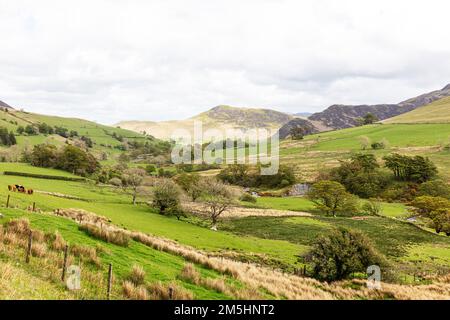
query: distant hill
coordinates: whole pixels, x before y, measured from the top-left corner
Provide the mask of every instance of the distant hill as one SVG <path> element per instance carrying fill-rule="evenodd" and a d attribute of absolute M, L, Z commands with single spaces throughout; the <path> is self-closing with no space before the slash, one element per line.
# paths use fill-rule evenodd
<path fill-rule="evenodd" d="M 341 129 L 356 126 L 358 123 L 357 119 L 362 117 L 369 113 L 376 115 L 381 120 L 391 118 L 411 111 L 417 108 L 431 103 L 434 101 L 450 96 L 450 84 L 440 90 L 438 90 L 418 96 L 396 104 L 364 105 L 333 105 L 321 112 L 312 115 L 307 119 L 322 122 L 322 124 L 333 129 Z"/>
<path fill-rule="evenodd" d="M 399 123 L 407 124 L 414 123 L 450 123 L 450 97 L 446 97 L 433 102 L 430 104 L 420 107 L 409 112 L 392 118 L 387 119 L 381 122 L 390 124 Z"/>
<path fill-rule="evenodd" d="M 305 119 L 300 118 L 296 118 L 283 125 L 279 130 L 279 138 L 281 139 L 285 139 L 289 137 L 290 137 L 292 128 L 300 127 L 303 129 L 303 133 L 304 135 L 308 135 L 320 132 L 320 131 L 312 122 Z"/>
<path fill-rule="evenodd" d="M 11 106 L 0 100 L 0 107 L 3 108 L 13 109 Z"/>
<path fill-rule="evenodd" d="M 298 112 L 300 113 L 295 113 L 294 115 L 299 117 L 306 118 L 307 118 L 313 114 L 314 113 L 306 112 Z"/>
<path fill-rule="evenodd" d="M 14 133 L 17 141 L 17 145 L 9 148 L 0 144 L 0 156 L 5 158 L 10 161 L 16 161 L 20 156 L 21 151 L 25 148 L 29 148 L 37 144 L 48 143 L 60 146 L 67 143 L 76 144 L 82 144 L 82 136 L 88 137 L 92 142 L 92 147 L 88 149 L 92 153 L 100 160 L 110 161 L 114 160 L 125 151 L 124 142 L 142 142 L 152 146 L 155 151 L 166 148 L 167 143 L 153 137 L 140 134 L 133 131 L 102 125 L 91 121 L 75 118 L 68 118 L 56 116 L 38 114 L 9 108 L 6 109 L 0 108 L 0 126 Z M 35 128 L 44 123 L 51 127 L 64 127 L 68 132 L 73 131 L 77 133 L 77 136 L 67 138 L 57 134 L 50 134 L 39 132 L 36 134 L 18 133 L 17 128 L 22 127 L 31 126 Z"/>
<path fill-rule="evenodd" d="M 281 112 L 268 109 L 252 108 L 240 108 L 222 105 L 213 108 L 194 117 L 184 120 L 163 121 L 159 122 L 147 121 L 123 121 L 117 124 L 116 126 L 141 133 L 145 132 L 161 139 L 170 139 L 171 135 L 177 130 L 185 130 L 192 134 L 194 123 L 196 121 L 201 121 L 203 126 L 203 131 L 210 129 L 217 129 L 223 132 L 228 129 L 236 129 L 245 132 L 249 129 L 256 128 L 263 128 L 277 130 L 286 123 L 293 119 L 294 116 Z"/>

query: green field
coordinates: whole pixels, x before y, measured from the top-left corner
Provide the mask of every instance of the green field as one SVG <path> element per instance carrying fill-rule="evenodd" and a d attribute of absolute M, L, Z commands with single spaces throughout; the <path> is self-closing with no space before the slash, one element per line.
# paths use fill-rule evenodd
<path fill-rule="evenodd" d="M 385 138 L 389 143 L 391 148 L 396 147 L 402 148 L 411 147 L 418 147 L 439 145 L 443 142 L 448 142 L 450 135 L 450 124 L 375 124 L 366 126 L 352 128 L 329 132 L 322 133 L 306 137 L 305 141 L 315 140 L 318 139 L 320 141 L 311 147 L 311 150 L 328 151 L 336 151 L 340 150 L 351 151 L 361 150 L 359 138 L 366 135 L 372 142 L 380 141 Z"/>
<path fill-rule="evenodd" d="M 117 245 L 104 242 L 100 242 L 79 231 L 76 223 L 64 218 L 57 217 L 53 215 L 43 214 L 29 213 L 23 210 L 11 209 L 1 209 L 7 219 L 20 218 L 24 217 L 30 221 L 33 228 L 47 232 L 51 232 L 58 231 L 69 244 L 81 244 L 92 247 L 101 246 L 102 250 L 100 257 L 103 269 L 106 275 L 107 265 L 113 263 L 115 276 L 119 279 L 125 278 L 134 264 L 142 266 L 146 272 L 146 280 L 150 283 L 158 281 L 169 282 L 177 278 L 186 262 L 183 258 L 153 249 L 140 243 L 134 241 L 126 248 Z M 231 298 L 219 293 L 179 280 L 177 281 L 186 288 L 194 292 L 196 298 L 201 299 L 222 299 Z M 214 278 L 220 276 L 215 272 L 197 265 L 204 276 Z M 117 286 L 120 286 L 119 281 L 117 281 Z"/>
<path fill-rule="evenodd" d="M 450 97 L 446 97 L 425 106 L 420 107 L 414 110 L 404 114 L 382 121 L 385 123 L 450 123 Z"/>

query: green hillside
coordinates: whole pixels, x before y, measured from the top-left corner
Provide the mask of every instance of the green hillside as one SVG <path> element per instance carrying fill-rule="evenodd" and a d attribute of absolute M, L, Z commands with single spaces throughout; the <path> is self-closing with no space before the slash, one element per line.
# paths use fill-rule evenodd
<path fill-rule="evenodd" d="M 382 122 L 391 124 L 396 123 L 410 124 L 411 123 L 450 123 L 450 97 L 447 97 L 436 101 L 430 104 L 426 105 L 404 114 L 385 120 Z"/>
<path fill-rule="evenodd" d="M 156 290 L 154 286 L 161 282 L 165 289 L 172 285 L 193 299 L 266 298 L 338 298 L 367 295 L 361 292 L 345 291 L 346 285 L 329 287 L 314 280 L 290 276 L 289 273 L 303 265 L 298 259 L 310 246 L 314 239 L 331 231 L 334 225 L 360 230 L 368 235 L 374 242 L 377 248 L 389 258 L 404 283 L 412 281 L 412 275 L 417 269 L 433 272 L 439 268 L 447 269 L 450 244 L 448 238 L 424 231 L 403 221 L 396 221 L 392 218 L 372 217 L 360 221 L 349 217 L 335 218 L 323 216 L 317 213 L 310 202 L 303 198 L 276 199 L 272 198 L 259 198 L 256 207 L 311 211 L 315 215 L 311 217 L 245 217 L 222 220 L 218 231 L 211 231 L 207 225 L 191 218 L 178 220 L 174 217 L 167 217 L 158 214 L 144 202 L 132 206 L 130 196 L 121 188 L 95 185 L 88 181 L 63 181 L 0 175 L 0 205 L 3 216 L 0 220 L 0 228 L 7 230 L 8 221 L 24 218 L 28 220 L 33 230 L 39 230 L 47 235 L 57 232 L 71 245 L 83 246 L 87 252 L 93 252 L 94 257 L 75 256 L 71 258 L 84 266 L 83 273 L 89 280 L 83 290 L 76 292 L 68 291 L 59 280 L 61 253 L 53 250 L 47 240 L 40 240 L 39 245 L 47 248 L 33 255 L 30 264 L 24 263 L 24 248 L 0 229 L 0 270 L 6 270 L 0 283 L 0 298 L 33 299 L 105 299 L 107 266 L 111 263 L 114 267 L 113 299 L 131 298 L 122 287 L 134 264 L 141 266 L 145 273 L 145 287 L 150 294 Z M 166 249 L 159 244 L 150 246 L 138 240 L 131 240 L 127 247 L 103 241 L 80 230 L 77 223 L 69 219 L 53 215 L 54 209 L 79 208 L 110 219 L 112 225 L 166 239 L 169 246 L 186 248 L 178 254 Z M 250 273 L 256 265 L 246 263 L 239 273 L 227 268 L 221 269 L 221 265 L 235 262 L 220 259 L 219 265 L 193 257 L 205 251 L 209 256 L 255 263 L 262 268 L 255 274 Z M 0 164 L 0 171 L 8 170 L 55 175 L 68 175 L 57 170 L 35 168 L 24 164 Z M 6 185 L 16 183 L 35 189 L 34 195 L 9 192 Z M 386 216 L 399 217 L 404 208 L 396 205 L 384 204 Z M 308 288 L 308 293 L 286 290 L 286 281 L 294 281 L 288 288 Z M 194 271 L 187 272 L 186 265 L 194 260 Z M 27 211 L 33 201 L 36 205 L 36 212 Z M 276 272 L 280 267 L 289 274 Z M 9 208 L 4 207 L 9 194 Z M 389 289 L 398 292 L 401 286 Z M 16 288 L 13 296 L 8 290 Z M 370 295 L 365 298 L 380 298 Z M 422 290 L 419 285 L 415 290 Z"/>
<path fill-rule="evenodd" d="M 93 144 L 90 150 L 98 159 L 104 162 L 114 162 L 123 151 L 122 147 L 125 141 L 131 142 L 146 143 L 154 147 L 155 150 L 167 150 L 167 144 L 151 136 L 145 135 L 124 129 L 112 127 L 81 119 L 44 115 L 10 109 L 0 109 L 0 127 L 3 127 L 12 132 L 16 135 L 17 144 L 20 150 L 27 147 L 43 143 L 48 143 L 56 145 L 63 145 L 67 142 L 72 143 L 80 142 L 82 136 L 88 137 L 92 140 Z M 62 127 L 66 129 L 68 133 L 75 130 L 77 137 L 66 137 L 56 134 L 39 133 L 35 134 L 19 133 L 17 128 L 22 127 L 31 126 L 37 128 L 41 124 L 46 124 L 51 127 Z M 0 145 L 0 152 L 7 152 L 8 149 Z"/>

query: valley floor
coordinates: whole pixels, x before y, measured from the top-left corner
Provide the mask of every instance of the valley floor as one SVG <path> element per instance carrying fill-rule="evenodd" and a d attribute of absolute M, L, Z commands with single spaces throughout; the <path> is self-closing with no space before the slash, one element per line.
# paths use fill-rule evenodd
<path fill-rule="evenodd" d="M 386 285 L 391 291 L 384 294 L 400 298 L 399 288 L 411 284 L 415 294 L 432 297 L 450 297 L 445 280 L 439 275 L 450 271 L 450 239 L 418 228 L 403 219 L 406 209 L 402 204 L 383 204 L 385 217 L 343 218 L 331 218 L 318 215 L 309 201 L 303 198 L 258 198 L 257 204 L 245 205 L 261 209 L 241 209 L 245 214 L 235 214 L 223 219 L 217 232 L 210 230 L 207 222 L 200 216 L 179 220 L 157 214 L 144 202 L 135 205 L 131 205 L 131 196 L 122 190 L 108 186 L 99 186 L 89 182 L 62 181 L 14 176 L 0 175 L 0 211 L 5 217 L 0 222 L 25 217 L 30 221 L 32 227 L 50 233 L 57 231 L 70 243 L 97 248 L 102 265 L 100 269 L 92 268 L 104 278 L 106 274 L 106 265 L 113 263 L 115 275 L 123 281 L 135 263 L 142 266 L 146 274 L 146 283 L 172 283 L 189 291 L 194 299 L 224 299 L 236 297 L 236 288 L 246 288 L 259 298 L 289 298 L 293 299 L 310 298 L 382 298 L 381 296 L 365 292 L 361 283 L 357 292 L 346 291 L 335 284 L 333 288 L 310 279 L 291 275 L 294 271 L 304 266 L 299 256 L 307 251 L 313 239 L 328 232 L 332 226 L 340 225 L 363 231 L 372 239 L 378 249 L 392 260 L 400 285 Z M 53 215 L 52 211 L 64 208 L 79 208 L 108 218 L 116 227 L 140 232 L 163 239 L 169 239 L 178 246 L 192 248 L 193 252 L 212 257 L 224 257 L 234 266 L 243 262 L 245 272 L 224 272 L 196 260 L 193 265 L 202 278 L 190 275 L 190 279 L 182 276 L 187 264 L 193 262 L 185 256 L 155 249 L 133 240 L 127 248 L 97 240 L 78 230 L 77 223 Z M 9 280 L 0 287 L 0 296 L 5 295 L 11 285 L 22 278 L 19 272 L 27 272 L 31 284 L 43 290 L 17 292 L 14 296 L 28 298 L 52 297 L 56 299 L 77 298 L 81 296 L 68 294 L 55 279 L 48 283 L 48 276 L 42 278 L 23 266 L 23 250 L 10 255 L 0 255 L 1 267 L 9 270 Z M 55 175 L 68 175 L 60 171 L 38 168 L 18 163 L 0 164 L 0 171 L 16 171 Z M 275 281 L 277 277 L 295 287 L 308 288 L 309 296 L 295 290 L 286 293 L 281 283 L 269 288 L 262 285 L 266 280 Z M 36 191 L 33 195 L 8 192 L 8 184 L 21 184 Z M 426 287 L 432 278 L 442 282 L 442 293 L 430 293 Z M 104 289 L 84 292 L 86 298 L 95 298 L 99 295 L 104 298 Z M 265 275 L 256 285 L 251 281 L 257 273 Z M 119 284 L 115 298 L 123 297 Z M 34 202 L 37 212 L 28 212 Z M 311 286 L 322 288 L 318 291 L 311 290 Z M 9 208 L 4 208 L 9 195 Z M 265 210 L 273 214 L 264 215 Z M 22 288 L 19 282 L 16 288 Z M 20 266 L 13 264 L 19 262 Z"/>

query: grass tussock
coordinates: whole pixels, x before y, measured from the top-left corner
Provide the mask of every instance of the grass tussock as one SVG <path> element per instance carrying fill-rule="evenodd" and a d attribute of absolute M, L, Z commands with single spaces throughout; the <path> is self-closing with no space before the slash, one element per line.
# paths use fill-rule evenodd
<path fill-rule="evenodd" d="M 192 263 L 187 263 L 183 268 L 180 274 L 180 278 L 188 281 L 194 284 L 207 288 L 234 298 L 241 299 L 250 300 L 261 299 L 261 296 L 258 291 L 254 290 L 249 290 L 245 288 L 241 288 L 237 289 L 227 285 L 224 278 L 203 278 Z"/>
<path fill-rule="evenodd" d="M 5 224 L 5 228 L 7 232 L 13 233 L 17 235 L 23 236 L 27 236 L 30 234 L 31 230 L 30 224 L 28 220 L 23 218 L 19 219 L 15 219 L 10 221 Z"/>
<path fill-rule="evenodd" d="M 70 253 L 75 256 L 80 258 L 83 260 L 93 264 L 100 267 L 101 263 L 100 259 L 97 255 L 97 252 L 95 248 L 87 246 L 78 245 L 74 245 L 70 247 Z"/>
<path fill-rule="evenodd" d="M 83 223 L 79 225 L 79 229 L 85 232 L 89 235 L 95 238 L 100 239 L 109 243 L 112 243 L 120 246 L 127 247 L 129 244 L 130 238 L 124 231 L 112 229 L 108 226 L 99 226 L 95 224 L 89 223 Z"/>
<path fill-rule="evenodd" d="M 128 281 L 124 281 L 122 285 L 122 289 L 124 297 L 131 300 L 149 300 L 149 295 L 147 289 L 143 286 L 137 286 L 132 282 Z"/>
<path fill-rule="evenodd" d="M 183 245 L 171 240 L 142 233 L 129 231 L 110 224 L 107 227 L 109 231 L 117 231 L 136 241 L 140 242 L 157 250 L 180 256 L 191 262 L 214 270 L 225 275 L 230 275 L 244 284 L 247 289 L 238 291 L 230 291 L 234 296 L 244 299 L 252 299 L 260 296 L 261 291 L 277 299 L 312 300 L 352 299 L 383 299 L 387 297 L 395 299 L 450 299 L 450 283 L 446 282 L 441 279 L 437 280 L 432 284 L 416 286 L 410 285 L 382 284 L 382 290 L 370 290 L 364 285 L 364 281 L 357 280 L 353 283 L 334 283 L 330 284 L 318 281 L 314 279 L 301 277 L 258 265 L 241 262 L 218 256 L 209 255 L 197 249 Z M 172 286 L 173 299 L 192 299 L 192 294 L 174 283 L 170 284 L 155 283 L 148 287 L 151 299 L 169 299 L 169 287 Z M 209 288 L 214 288 L 221 292 L 230 292 L 221 282 L 212 280 L 201 280 L 191 267 L 187 267 L 181 275 L 192 281 L 196 281 Z M 361 282 L 358 289 L 352 288 L 359 282 Z M 98 227 L 104 226 L 102 221 Z"/>
<path fill-rule="evenodd" d="M 148 290 L 150 293 L 150 299 L 153 300 L 193 300 L 194 298 L 193 294 L 189 291 L 184 288 L 173 282 L 165 284 L 161 282 L 157 282 L 152 284 L 148 286 Z"/>
<path fill-rule="evenodd" d="M 31 250 L 31 252 L 32 256 L 37 257 L 42 257 L 46 256 L 47 251 L 47 247 L 45 243 L 32 243 Z"/>
<path fill-rule="evenodd" d="M 145 282 L 145 278 L 146 274 L 144 270 L 141 266 L 137 265 L 133 265 L 133 266 L 128 276 L 127 275 L 127 280 L 137 286 L 143 285 Z"/>
<path fill-rule="evenodd" d="M 60 234 L 60 233 L 56 231 L 56 232 L 51 235 L 50 240 L 51 244 L 51 248 L 56 251 L 59 251 L 64 250 L 67 244 L 67 243 L 64 239 Z"/>
<path fill-rule="evenodd" d="M 67 209 L 58 209 L 54 210 L 54 214 L 60 216 L 72 219 L 80 223 L 84 222 L 89 223 L 101 224 L 100 223 L 106 224 L 112 221 L 110 220 L 105 217 L 80 209 L 69 208 Z"/>

